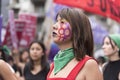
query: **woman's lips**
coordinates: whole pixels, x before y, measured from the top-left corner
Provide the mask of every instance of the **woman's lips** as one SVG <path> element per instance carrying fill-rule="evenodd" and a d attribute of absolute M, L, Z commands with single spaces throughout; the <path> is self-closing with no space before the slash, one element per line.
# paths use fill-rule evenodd
<path fill-rule="evenodd" d="M 54 37 L 58 34 L 55 32 L 52 33 L 53 37 Z"/>

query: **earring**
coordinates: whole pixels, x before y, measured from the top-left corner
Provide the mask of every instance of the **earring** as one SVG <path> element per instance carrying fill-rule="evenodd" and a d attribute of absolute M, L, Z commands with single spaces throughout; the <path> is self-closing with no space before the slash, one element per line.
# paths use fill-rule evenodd
<path fill-rule="evenodd" d="M 119 53 L 119 48 L 118 51 Z"/>

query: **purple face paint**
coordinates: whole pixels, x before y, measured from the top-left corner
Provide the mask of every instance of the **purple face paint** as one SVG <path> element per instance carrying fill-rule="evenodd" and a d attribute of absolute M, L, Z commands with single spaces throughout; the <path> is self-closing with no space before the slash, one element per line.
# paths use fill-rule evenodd
<path fill-rule="evenodd" d="M 66 24 L 61 24 L 59 29 L 58 30 L 58 34 L 60 35 L 59 38 L 60 36 L 59 40 L 61 41 L 64 41 L 70 37 L 71 36 L 71 32 L 70 25 L 69 23 L 64 23 Z"/>

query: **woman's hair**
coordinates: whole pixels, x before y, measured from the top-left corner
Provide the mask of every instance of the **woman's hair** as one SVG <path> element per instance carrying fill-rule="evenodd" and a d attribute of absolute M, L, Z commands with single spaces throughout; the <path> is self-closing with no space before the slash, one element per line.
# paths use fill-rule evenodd
<path fill-rule="evenodd" d="M 41 57 L 41 62 L 40 62 L 43 70 L 46 67 L 46 64 L 47 64 L 47 59 L 46 59 L 46 49 L 44 45 L 41 41 L 37 41 L 38 40 L 31 42 L 31 44 L 29 45 L 29 51 L 30 51 L 31 46 L 35 43 L 39 44 L 43 50 L 44 55 Z M 34 69 L 34 64 L 33 61 L 30 56 L 30 68 L 32 70 Z M 29 52 L 30 53 L 30 52 Z"/>
<path fill-rule="evenodd" d="M 56 17 L 57 19 L 58 14 L 63 20 L 63 18 L 67 20 L 70 24 L 72 29 L 72 43 L 74 51 L 75 58 L 78 60 L 82 60 L 80 59 L 84 58 L 85 55 L 93 56 L 93 46 L 94 48 L 93 37 L 91 27 L 88 17 L 79 10 L 74 8 L 64 8 L 60 11 L 59 11 Z"/>
<path fill-rule="evenodd" d="M 3 48 L 4 47 L 0 45 L 0 50 L 1 54 L 0 59 L 2 59 L 6 62 L 8 62 L 8 58 L 9 56 L 5 51 L 7 50 Z"/>

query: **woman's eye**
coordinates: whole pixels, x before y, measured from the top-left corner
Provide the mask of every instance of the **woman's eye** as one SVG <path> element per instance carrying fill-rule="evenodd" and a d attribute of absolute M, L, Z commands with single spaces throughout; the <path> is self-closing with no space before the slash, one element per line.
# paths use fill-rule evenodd
<path fill-rule="evenodd" d="M 55 21 L 58 22 L 58 20 Z"/>
<path fill-rule="evenodd" d="M 107 42 L 106 41 L 106 45 L 109 45 L 111 43 Z"/>
<path fill-rule="evenodd" d="M 34 50 L 34 48 L 31 48 L 31 50 Z"/>
<path fill-rule="evenodd" d="M 36 50 L 40 50 L 40 48 L 36 48 Z"/>

